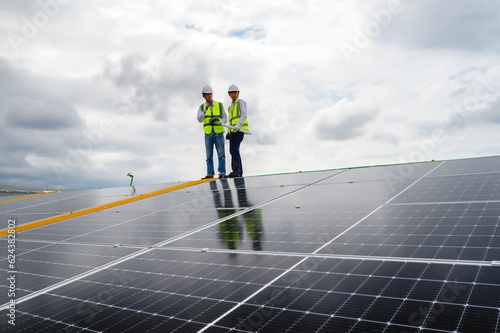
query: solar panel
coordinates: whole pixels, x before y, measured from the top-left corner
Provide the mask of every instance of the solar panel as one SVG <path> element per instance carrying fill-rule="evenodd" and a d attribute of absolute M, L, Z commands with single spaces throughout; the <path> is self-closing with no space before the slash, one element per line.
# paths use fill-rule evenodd
<path fill-rule="evenodd" d="M 214 181 L 23 232 L 17 235 L 16 332 L 138 332 L 475 332 L 496 332 L 500 327 L 500 156 L 474 159 L 264 176 Z M 74 205 L 82 207 L 120 199 L 124 190 L 109 190 L 110 199 L 96 191 L 82 192 L 87 199 Z M 8 301 L 7 269 L 4 264 L 0 302 L 4 304 L 1 314 L 6 318 Z M 46 212 L 58 210 L 63 201 L 51 201 L 42 204 Z M 23 219 L 33 208 L 20 205 L 15 208 Z M 0 239 L 0 248 L 7 254 L 6 237 Z"/>
<path fill-rule="evenodd" d="M 25 199 L 8 202 L 0 205 L 0 214 L 7 217 L 16 216 L 18 226 L 49 217 L 57 216 L 101 205 L 107 204 L 128 198 L 139 197 L 145 194 L 171 187 L 174 184 L 156 184 L 152 185 L 143 185 L 127 187 L 114 188 L 91 190 L 71 191 L 67 191 L 48 193 L 42 196 L 28 197 Z"/>

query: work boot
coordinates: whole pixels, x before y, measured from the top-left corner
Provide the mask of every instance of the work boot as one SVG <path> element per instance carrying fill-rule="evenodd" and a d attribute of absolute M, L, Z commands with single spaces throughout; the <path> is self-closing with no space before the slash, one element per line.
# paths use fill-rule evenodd
<path fill-rule="evenodd" d="M 214 175 L 208 175 L 202 178 L 200 179 L 207 179 L 214 178 Z"/>
<path fill-rule="evenodd" d="M 231 172 L 228 176 L 228 178 L 234 178 L 239 177 L 241 176 L 237 173 L 233 171 L 234 172 Z"/>

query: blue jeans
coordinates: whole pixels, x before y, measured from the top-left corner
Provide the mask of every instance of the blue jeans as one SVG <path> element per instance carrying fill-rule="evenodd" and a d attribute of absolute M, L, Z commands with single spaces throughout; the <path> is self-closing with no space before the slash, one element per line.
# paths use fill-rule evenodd
<path fill-rule="evenodd" d="M 226 173 L 225 162 L 224 133 L 215 134 L 214 133 L 210 134 L 205 134 L 206 159 L 207 167 L 207 175 L 211 176 L 215 175 L 213 159 L 213 147 L 215 146 L 218 156 L 218 169 L 219 175 L 225 175 Z"/>

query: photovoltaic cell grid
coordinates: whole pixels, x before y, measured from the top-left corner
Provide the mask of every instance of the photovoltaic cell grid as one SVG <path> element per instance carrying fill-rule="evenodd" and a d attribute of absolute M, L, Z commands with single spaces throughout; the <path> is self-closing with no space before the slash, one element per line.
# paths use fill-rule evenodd
<path fill-rule="evenodd" d="M 105 189 L 74 191 L 63 191 L 6 203 L 0 205 L 0 216 L 8 217 L 16 216 L 19 225 L 26 224 L 35 221 L 65 214 L 110 203 L 129 198 L 140 196 L 147 193 L 171 187 L 174 184 L 157 184 L 153 185 L 143 185 L 131 187 L 111 188 Z M 177 182 L 175 185 L 182 184 Z"/>
<path fill-rule="evenodd" d="M 499 157 L 246 178 L 237 180 L 216 181 L 98 213 L 19 234 L 19 299 L 16 332 L 46 331 L 131 332 L 142 331 L 181 332 L 495 332 L 499 329 L 500 307 L 500 234 Z M 6 244 L 3 238 L 0 243 L 5 250 Z"/>

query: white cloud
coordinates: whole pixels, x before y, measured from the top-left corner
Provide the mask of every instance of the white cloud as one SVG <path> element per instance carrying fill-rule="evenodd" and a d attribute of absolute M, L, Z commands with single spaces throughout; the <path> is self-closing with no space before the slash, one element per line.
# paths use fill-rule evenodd
<path fill-rule="evenodd" d="M 351 102 L 346 99 L 343 99 L 333 106 L 322 109 L 315 113 L 307 129 L 306 129 L 309 134 L 313 135 L 319 139 L 341 141 L 358 138 L 365 135 L 366 127 L 376 116 L 377 110 L 369 107 L 358 102 Z"/>
<path fill-rule="evenodd" d="M 352 1 L 290 0 L 282 2 L 227 0 L 203 1 L 105 1 L 68 1 L 47 11 L 37 2 L 7 2 L 0 7 L 3 20 L 0 24 L 0 86 L 3 92 L 0 119 L 0 182 L 10 185 L 82 188 L 127 185 L 126 172 L 134 172 L 136 184 L 195 179 L 206 174 L 202 129 L 195 117 L 197 108 L 203 101 L 199 89 L 209 83 L 215 90 L 214 98 L 228 106 L 227 86 L 236 83 L 249 107 L 250 136 L 245 137 L 242 147 L 246 175 L 402 162 L 417 158 L 425 159 L 456 158 L 496 154 L 499 129 L 498 111 L 500 96 L 498 21 L 499 6 L 496 1 L 461 1 L 401 0 Z M 340 46 L 347 43 L 357 48 L 348 59 Z M 17 33 L 19 44 L 12 44 L 12 35 Z M 227 168 L 231 158 L 227 148 Z M 48 19 L 42 22 L 44 12 Z"/>

